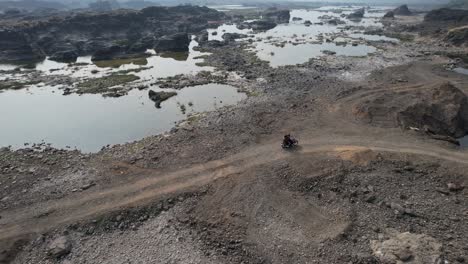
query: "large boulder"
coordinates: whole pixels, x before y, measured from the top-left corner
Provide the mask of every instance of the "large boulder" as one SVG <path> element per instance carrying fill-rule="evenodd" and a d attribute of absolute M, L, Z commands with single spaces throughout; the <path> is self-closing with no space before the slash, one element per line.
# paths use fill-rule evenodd
<path fill-rule="evenodd" d="M 359 20 L 363 18 L 365 14 L 365 8 L 361 8 L 352 13 L 347 16 L 348 19 L 353 20 Z"/>
<path fill-rule="evenodd" d="M 165 91 L 160 92 L 156 92 L 152 90 L 149 90 L 148 95 L 150 100 L 152 100 L 155 104 L 156 108 L 160 108 L 160 106 L 162 102 L 167 100 L 172 97 L 177 95 L 177 93 L 175 92 L 163 92 Z"/>
<path fill-rule="evenodd" d="M 402 5 L 400 6 L 393 10 L 393 11 L 395 15 L 406 16 L 412 15 L 412 13 L 409 9 L 407 5 Z"/>
<path fill-rule="evenodd" d="M 234 41 L 234 40 L 248 37 L 247 35 L 238 33 L 225 33 L 224 35 L 223 33 L 223 37 L 222 35 L 223 40 L 228 41 Z"/>
<path fill-rule="evenodd" d="M 7 30 L 0 30 L 0 61 L 28 61 L 43 58 L 44 56 L 33 49 L 28 40 L 26 36 L 22 33 L 17 31 Z"/>
<path fill-rule="evenodd" d="M 432 86 L 418 89 L 412 89 L 408 91 L 404 89 L 400 91 L 394 90 L 375 96 L 363 97 L 358 104 L 354 106 L 353 112 L 359 119 L 378 126 L 387 127 L 416 128 L 434 134 L 458 138 L 468 134 L 468 98 L 464 93 L 450 83 L 439 83 Z"/>
<path fill-rule="evenodd" d="M 207 30 L 204 30 L 201 32 L 197 35 L 196 34 L 195 40 L 199 43 L 203 43 L 208 41 L 209 39 L 209 34 Z"/>
<path fill-rule="evenodd" d="M 184 52 L 189 50 L 190 39 L 187 33 L 177 33 L 169 36 L 165 36 L 157 40 L 154 49 L 158 52 Z"/>
<path fill-rule="evenodd" d="M 426 14 L 424 18 L 425 23 L 426 22 L 455 22 L 464 24 L 468 23 L 468 10 L 451 9 L 447 8 L 441 8 L 443 9 L 439 9 L 433 10 Z"/>
<path fill-rule="evenodd" d="M 139 53 L 144 52 L 148 49 L 149 49 L 153 48 L 155 40 L 154 39 L 152 36 L 146 36 L 148 37 L 143 37 L 139 39 L 131 44 L 127 51 L 129 53 Z"/>
<path fill-rule="evenodd" d="M 462 10 L 443 8 L 441 9 L 433 10 L 426 14 L 423 22 L 414 28 L 419 31 L 421 35 L 433 35 L 434 38 L 440 38 L 446 37 L 446 40 L 453 44 L 460 45 L 463 41 L 464 27 L 468 25 L 468 10 Z M 450 32 L 452 29 L 456 29 L 454 31 Z"/>
<path fill-rule="evenodd" d="M 405 233 L 400 233 L 394 232 L 385 240 L 372 240 L 370 244 L 374 255 L 383 263 L 411 263 L 415 264 L 434 263 L 444 263 L 441 259 L 442 253 L 442 244 L 432 237 L 424 234 L 415 234 L 407 232 Z"/>
<path fill-rule="evenodd" d="M 47 255 L 53 258 L 59 258 L 64 256 L 70 253 L 72 248 L 72 244 L 68 237 L 64 236 L 61 236 L 51 241 L 47 248 Z"/>
<path fill-rule="evenodd" d="M 125 48 L 117 45 L 113 45 L 108 47 L 97 50 L 92 56 L 92 61 L 109 60 L 111 60 L 125 53 Z"/>
<path fill-rule="evenodd" d="M 464 45 L 468 45 L 468 26 L 462 26 L 464 27 L 459 27 L 451 29 L 447 34 L 445 38 L 445 40 L 455 45 L 459 46 Z"/>
<path fill-rule="evenodd" d="M 49 59 L 54 61 L 63 62 L 74 62 L 77 60 L 78 54 L 76 50 L 70 50 L 66 51 L 60 51 L 53 54 Z"/>
<path fill-rule="evenodd" d="M 325 21 L 327 22 L 327 23 L 331 25 L 341 25 L 346 24 L 346 22 L 338 18 L 333 18 Z"/>
<path fill-rule="evenodd" d="M 212 40 L 208 41 L 200 43 L 201 48 L 202 47 L 209 48 L 217 48 L 222 47 L 227 45 L 227 42 L 223 41 L 215 40 Z"/>
<path fill-rule="evenodd" d="M 237 28 L 242 30 L 245 29 L 251 29 L 257 31 L 264 31 L 272 29 L 276 27 L 277 25 L 278 24 L 273 21 L 269 20 L 258 20 L 250 22 L 245 22 L 237 24 Z"/>
<path fill-rule="evenodd" d="M 389 11 L 382 17 L 385 19 L 391 19 L 395 18 L 395 13 L 393 11 Z"/>
<path fill-rule="evenodd" d="M 263 15 L 263 17 L 267 20 L 273 21 L 276 23 L 289 23 L 290 19 L 290 10 L 281 9 L 281 10 L 274 8 L 269 8 Z"/>

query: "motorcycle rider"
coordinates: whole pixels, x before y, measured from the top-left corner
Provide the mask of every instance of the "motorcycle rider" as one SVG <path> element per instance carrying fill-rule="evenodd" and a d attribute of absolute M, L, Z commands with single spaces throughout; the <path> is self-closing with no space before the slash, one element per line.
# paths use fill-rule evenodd
<path fill-rule="evenodd" d="M 294 139 L 293 141 L 290 134 L 288 134 L 284 136 L 283 141 L 283 146 L 289 147 L 293 145 L 294 143 Z"/>

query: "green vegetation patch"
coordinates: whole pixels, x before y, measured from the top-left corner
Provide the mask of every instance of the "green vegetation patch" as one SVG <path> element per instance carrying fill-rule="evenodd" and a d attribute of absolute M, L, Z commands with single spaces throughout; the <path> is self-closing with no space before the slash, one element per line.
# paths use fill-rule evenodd
<path fill-rule="evenodd" d="M 185 61 L 188 59 L 189 55 L 189 53 L 187 52 L 165 52 L 158 55 L 163 58 L 171 58 L 177 61 Z"/>
<path fill-rule="evenodd" d="M 14 81 L 7 82 L 9 81 L 4 81 L 0 82 L 0 90 L 18 90 L 23 88 L 29 85 L 33 85 L 41 82 L 36 80 L 34 81 L 28 81 L 24 82 Z"/>
<path fill-rule="evenodd" d="M 238 92 L 246 94 L 249 97 L 257 97 L 261 95 L 261 93 L 257 91 L 253 91 L 246 89 L 238 89 Z"/>
<path fill-rule="evenodd" d="M 148 64 L 147 57 L 137 57 L 139 58 L 134 58 L 116 59 L 110 60 L 96 61 L 93 63 L 97 66 L 101 68 L 109 68 L 107 67 L 113 68 L 117 68 L 123 65 L 132 63 L 136 65 L 146 65 Z"/>
<path fill-rule="evenodd" d="M 151 67 L 142 67 L 133 69 L 121 70 L 118 71 L 113 74 L 118 74 L 122 75 L 123 74 L 127 74 L 131 72 L 137 73 L 143 71 L 143 70 L 147 70 L 153 68 L 153 66 L 149 66 Z"/>
<path fill-rule="evenodd" d="M 133 75 L 112 75 L 99 78 L 90 79 L 78 84 L 77 86 L 80 90 L 77 93 L 100 93 L 105 92 L 108 88 L 127 83 L 135 81 L 141 79 L 137 76 Z"/>

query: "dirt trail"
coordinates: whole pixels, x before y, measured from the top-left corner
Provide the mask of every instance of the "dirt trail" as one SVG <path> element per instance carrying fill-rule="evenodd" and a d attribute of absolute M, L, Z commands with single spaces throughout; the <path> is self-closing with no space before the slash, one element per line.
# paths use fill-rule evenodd
<path fill-rule="evenodd" d="M 226 159 L 213 161 L 177 171 L 166 173 L 157 171 L 133 169 L 135 173 L 144 174 L 145 178 L 125 185 L 93 192 L 86 192 L 59 200 L 49 201 L 20 209 L 2 213 L 3 217 L 0 221 L 0 241 L 33 233 L 46 231 L 57 226 L 89 218 L 129 206 L 140 205 L 166 195 L 190 190 L 207 184 L 217 179 L 224 177 L 234 176 L 255 166 L 274 162 L 285 158 L 291 155 L 300 155 L 314 153 L 329 153 L 366 148 L 379 152 L 386 152 L 423 155 L 452 162 L 468 164 L 468 153 L 460 152 L 453 150 L 439 149 L 435 150 L 430 146 L 413 145 L 402 142 L 397 143 L 387 142 L 375 142 L 371 144 L 363 142 L 340 140 L 330 144 L 325 144 L 331 140 L 317 139 L 310 141 L 301 139 L 301 149 L 296 152 L 279 151 L 277 142 L 255 147 Z"/>

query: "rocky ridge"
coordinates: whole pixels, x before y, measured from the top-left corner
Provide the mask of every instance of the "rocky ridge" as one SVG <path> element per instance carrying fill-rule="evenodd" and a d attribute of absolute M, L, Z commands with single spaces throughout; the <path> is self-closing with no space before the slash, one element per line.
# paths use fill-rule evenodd
<path fill-rule="evenodd" d="M 0 61 L 32 60 L 49 56 L 58 60 L 72 59 L 76 56 L 93 54 L 96 60 L 117 56 L 123 56 L 127 54 L 142 53 L 147 49 L 158 48 L 168 51 L 174 51 L 187 50 L 189 40 L 185 40 L 177 34 L 186 34 L 197 33 L 224 19 L 224 14 L 215 10 L 206 7 L 190 6 L 177 6 L 175 7 L 148 7 L 139 11 L 127 10 L 118 10 L 105 13 L 78 13 L 65 16 L 52 17 L 46 20 L 34 20 L 27 23 L 14 23 L 4 26 L 0 31 Z"/>

